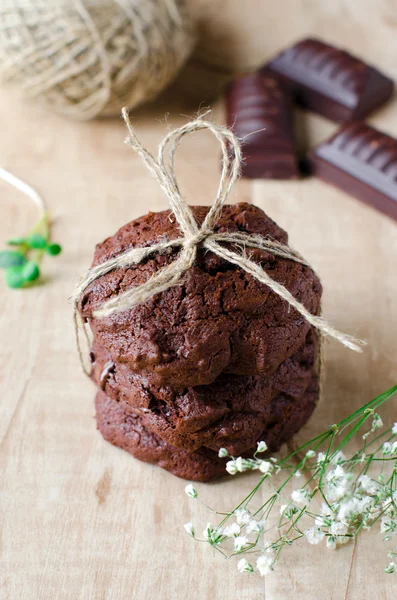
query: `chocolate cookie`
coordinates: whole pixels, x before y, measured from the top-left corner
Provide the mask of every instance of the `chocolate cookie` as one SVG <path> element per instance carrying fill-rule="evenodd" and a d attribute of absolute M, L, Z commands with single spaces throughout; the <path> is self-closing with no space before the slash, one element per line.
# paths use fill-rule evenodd
<path fill-rule="evenodd" d="M 157 464 L 161 467 L 180 477 L 197 481 L 207 481 L 220 477 L 225 474 L 225 466 L 226 460 L 219 458 L 216 452 L 205 447 L 193 452 L 174 447 L 146 428 L 141 417 L 137 413 L 125 412 L 121 404 L 110 398 L 100 391 L 96 395 L 96 408 L 97 426 L 105 439 L 114 445 L 124 449 L 140 460 Z M 318 383 L 317 378 L 313 378 L 310 386 L 302 398 L 296 402 L 286 396 L 280 395 L 272 401 L 272 419 L 256 441 L 264 439 L 271 453 L 279 450 L 282 444 L 289 440 L 309 419 L 315 407 L 318 396 Z M 246 453 L 247 456 L 252 455 L 254 449 Z"/>
<path fill-rule="evenodd" d="M 226 475 L 225 466 L 227 461 L 218 457 L 216 452 L 204 449 L 191 453 L 173 447 L 149 431 L 143 426 L 141 418 L 137 415 L 125 413 L 120 404 L 109 398 L 102 392 L 98 392 L 95 400 L 96 408 L 97 427 L 105 439 L 114 445 L 124 449 L 140 460 L 145 462 L 154 463 L 181 478 L 205 482 Z"/>
<path fill-rule="evenodd" d="M 167 386 L 158 387 L 142 376 L 133 372 L 127 365 L 113 363 L 107 351 L 95 345 L 92 352 L 93 364 L 92 378 L 103 389 L 108 396 L 121 403 L 126 412 L 136 412 L 142 416 L 143 425 L 173 445 L 192 451 L 204 445 L 216 450 L 225 445 L 231 454 L 239 454 L 252 446 L 271 418 L 271 400 L 281 392 L 294 400 L 302 397 L 316 371 L 317 351 L 317 336 L 314 331 L 310 330 L 303 348 L 281 365 L 271 377 L 250 376 L 220 375 L 211 385 L 192 388 L 178 389 Z"/>
<path fill-rule="evenodd" d="M 89 321 L 96 341 L 109 351 L 114 361 L 127 364 L 134 371 L 148 377 L 154 385 L 191 386 L 210 384 L 223 372 L 236 374 L 269 376 L 303 345 L 310 326 L 297 312 L 264 285 L 240 269 L 209 252 L 199 251 L 195 265 L 186 272 L 180 284 L 127 311 L 101 319 L 93 318 L 92 312 L 106 301 L 123 291 L 147 281 L 150 276 L 176 258 L 177 250 L 171 250 L 166 254 L 154 255 L 141 264 L 109 273 L 89 286 L 80 300 L 79 309 L 83 317 Z M 93 265 L 97 265 L 133 247 L 145 247 L 165 239 L 173 239 L 181 235 L 174 216 L 168 211 L 157 213 L 150 213 L 122 227 L 116 234 L 97 246 Z M 273 256 L 264 251 L 247 249 L 250 257 L 264 268 L 276 281 L 281 282 L 312 314 L 318 314 L 320 308 L 321 284 L 311 269 L 293 261 Z M 216 228 L 218 232 L 245 232 L 269 237 L 283 243 L 287 243 L 287 234 L 257 207 L 243 203 L 225 206 Z M 192 207 L 197 222 L 201 223 L 208 211 L 208 207 Z"/>

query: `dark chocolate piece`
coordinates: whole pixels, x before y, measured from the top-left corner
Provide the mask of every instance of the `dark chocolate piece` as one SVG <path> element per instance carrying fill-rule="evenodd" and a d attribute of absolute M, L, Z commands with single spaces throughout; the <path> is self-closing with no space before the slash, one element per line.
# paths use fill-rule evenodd
<path fill-rule="evenodd" d="M 386 102 L 392 94 L 394 85 L 393 81 L 368 64 L 353 56 L 347 52 L 315 39 L 306 39 L 289 48 L 277 56 L 264 67 L 264 71 L 269 71 L 278 76 L 295 94 L 298 101 L 301 105 L 322 115 L 332 120 L 343 123 L 348 121 L 362 119 Z"/>
<path fill-rule="evenodd" d="M 327 141 L 321 144 L 309 154 L 309 165 L 310 171 L 322 179 L 345 191 L 385 213 L 397 220 L 397 140 L 379 131 L 364 123 L 352 123 L 343 127 Z"/>
<path fill-rule="evenodd" d="M 242 146 L 244 161 L 242 168 L 242 176 L 252 178 L 295 179 L 299 175 L 294 145 L 293 124 L 293 111 L 291 95 L 273 76 L 259 72 L 248 75 L 234 82 L 229 88 L 226 98 L 228 126 L 232 128 L 236 136 L 244 141 Z"/>

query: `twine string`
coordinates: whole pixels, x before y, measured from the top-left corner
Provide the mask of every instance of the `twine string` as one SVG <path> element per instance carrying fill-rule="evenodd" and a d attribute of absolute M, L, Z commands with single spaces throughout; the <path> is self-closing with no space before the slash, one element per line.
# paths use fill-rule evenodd
<path fill-rule="evenodd" d="M 138 264 L 153 254 L 163 253 L 172 248 L 180 248 L 177 258 L 154 274 L 144 283 L 130 289 L 107 301 L 92 313 L 94 318 L 106 318 L 117 312 L 125 311 L 178 284 L 186 271 L 194 265 L 198 248 L 203 248 L 212 252 L 224 260 L 239 267 L 268 288 L 284 300 L 321 334 L 335 339 L 352 350 L 359 352 L 366 342 L 343 333 L 336 329 L 321 316 L 311 314 L 302 303 L 297 300 L 285 286 L 271 278 L 260 265 L 250 259 L 246 253 L 247 248 L 264 250 L 272 255 L 297 262 L 311 268 L 302 256 L 289 246 L 265 237 L 238 232 L 217 233 L 214 228 L 227 198 L 238 177 L 242 159 L 239 142 L 231 131 L 204 119 L 204 115 L 168 134 L 160 144 L 157 159 L 141 145 L 130 122 L 127 109 L 123 109 L 122 114 L 129 133 L 126 143 L 139 154 L 167 197 L 172 211 L 183 236 L 173 240 L 165 240 L 148 247 L 131 249 L 89 270 L 78 285 L 74 295 L 75 312 L 81 295 L 94 281 L 113 270 Z M 197 223 L 191 209 L 181 194 L 176 180 L 174 166 L 175 152 L 184 136 L 205 129 L 209 131 L 219 140 L 222 152 L 222 173 L 216 198 L 200 227 Z M 230 249 L 231 244 L 236 250 Z"/>

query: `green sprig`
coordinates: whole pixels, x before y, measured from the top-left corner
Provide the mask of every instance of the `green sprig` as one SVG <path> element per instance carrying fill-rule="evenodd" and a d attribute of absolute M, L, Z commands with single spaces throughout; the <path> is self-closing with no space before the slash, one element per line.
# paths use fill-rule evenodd
<path fill-rule="evenodd" d="M 54 257 L 59 255 L 62 251 L 62 247 L 58 244 L 51 241 L 50 232 L 50 225 L 48 213 L 45 213 L 42 218 L 25 237 L 19 237 L 11 239 L 6 243 L 14 249 L 0 251 L 0 268 L 5 269 L 5 281 L 8 287 L 13 289 L 17 289 L 30 286 L 39 280 L 41 274 L 40 265 L 45 254 Z"/>

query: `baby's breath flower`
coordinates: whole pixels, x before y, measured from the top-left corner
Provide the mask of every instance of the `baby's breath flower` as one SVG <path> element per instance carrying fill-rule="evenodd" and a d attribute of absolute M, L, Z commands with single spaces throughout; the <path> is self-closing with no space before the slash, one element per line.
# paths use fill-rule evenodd
<path fill-rule="evenodd" d="M 371 433 L 372 433 L 383 426 L 383 422 L 379 414 L 375 413 L 374 412 L 373 419 L 370 430 L 363 435 L 362 437 L 364 440 L 368 438 Z"/>
<path fill-rule="evenodd" d="M 326 534 L 317 527 L 312 527 L 308 529 L 306 529 L 304 533 L 307 539 L 310 544 L 315 545 L 319 544 L 323 539 L 325 535 Z"/>
<path fill-rule="evenodd" d="M 310 502 L 310 494 L 307 490 L 303 489 L 297 489 L 299 490 L 294 490 L 291 495 L 291 497 L 294 503 L 303 505 L 308 503 L 309 500 Z"/>
<path fill-rule="evenodd" d="M 265 441 L 261 441 L 257 443 L 257 448 L 256 452 L 259 453 L 265 452 L 268 448 L 266 443 Z"/>
<path fill-rule="evenodd" d="M 238 458 L 228 461 L 226 465 L 226 469 L 229 473 L 233 475 L 239 472 L 243 472 L 252 468 L 255 468 L 254 463 L 256 462 L 251 459 L 245 459 L 239 456 Z"/>
<path fill-rule="evenodd" d="M 250 532 L 257 533 L 263 531 L 265 522 L 261 520 L 262 521 L 256 521 L 255 519 L 251 519 L 248 523 L 246 529 L 247 533 L 252 533 Z"/>
<path fill-rule="evenodd" d="M 248 572 L 252 572 L 255 570 L 254 569 L 250 563 L 245 558 L 241 558 L 243 559 L 240 559 L 237 565 L 237 568 L 240 573 Z"/>
<path fill-rule="evenodd" d="M 372 480 L 369 476 L 365 475 L 361 475 L 358 479 L 358 482 L 363 490 L 370 494 L 376 494 L 379 490 L 379 485 L 376 481 Z"/>
<path fill-rule="evenodd" d="M 236 465 L 236 461 L 235 460 L 231 460 L 227 462 L 226 467 L 227 472 L 231 475 L 235 475 L 238 471 L 238 469 Z"/>
<path fill-rule="evenodd" d="M 208 541 L 210 545 L 215 546 L 219 544 L 221 540 L 222 536 L 221 530 L 218 528 L 214 528 L 211 523 L 207 523 L 207 525 L 203 532 L 203 535 L 206 541 Z"/>
<path fill-rule="evenodd" d="M 223 535 L 230 537 L 238 536 L 240 533 L 241 529 L 239 524 L 237 523 L 232 523 L 232 524 L 226 527 L 223 531 Z"/>
<path fill-rule="evenodd" d="M 187 533 L 192 537 L 194 537 L 194 527 L 192 523 L 191 522 L 184 524 L 184 526 L 183 526 Z"/>
<path fill-rule="evenodd" d="M 274 457 L 263 460 L 256 455 L 266 449 L 262 442 L 258 443 L 257 449 L 252 458 L 233 458 L 222 448 L 218 456 L 229 457 L 226 469 L 232 474 L 254 469 L 262 473 L 252 491 L 230 512 L 224 512 L 220 526 L 215 527 L 208 523 L 203 533 L 204 537 L 211 546 L 218 547 L 227 556 L 261 549 L 262 553 L 256 561 L 256 568 L 243 557 L 236 566 L 240 572 L 258 571 L 263 576 L 272 571 L 284 547 L 291 545 L 303 535 L 308 543 L 316 545 L 323 541 L 330 550 L 348 542 L 362 530 L 367 529 L 379 521 L 378 529 L 382 535 L 384 542 L 389 542 L 397 532 L 397 439 L 390 436 L 390 429 L 373 439 L 370 451 L 366 455 L 367 443 L 349 459 L 338 448 L 345 447 L 351 436 L 366 420 L 371 419 L 371 427 L 365 438 L 383 424 L 375 410 L 397 391 L 396 386 L 351 415 L 293 453 L 279 461 Z M 300 477 L 305 470 L 308 474 L 308 483 L 303 482 L 302 488 L 291 491 L 291 500 L 280 507 L 280 516 L 274 520 L 274 513 L 279 500 L 284 501 L 285 487 L 293 476 Z M 280 483 L 275 476 L 269 486 L 270 494 L 264 498 L 254 497 L 258 490 L 269 480 L 270 476 L 279 472 L 287 473 Z M 397 572 L 397 552 L 389 552 L 389 564 L 384 568 L 387 573 Z M 291 459 L 297 452 L 304 457 L 298 470 Z M 197 498 L 196 489 L 190 484 L 184 489 L 190 497 Z M 186 523 L 184 527 L 188 534 L 195 538 L 193 523 Z M 369 469 L 375 459 L 382 468 L 373 474 Z M 273 541 L 269 541 L 265 536 L 274 530 L 278 533 Z M 323 501 L 321 509 L 317 512 L 313 498 Z M 306 449 L 314 447 L 328 450 L 321 453 Z M 393 435 L 397 437 L 397 421 L 392 428 Z M 275 523 L 267 532 L 266 522 Z"/>
<path fill-rule="evenodd" d="M 249 522 L 251 518 L 251 515 L 250 511 L 244 508 L 238 508 L 234 513 L 235 516 L 238 524 L 241 525 L 245 524 Z"/>
<path fill-rule="evenodd" d="M 348 526 L 344 523 L 336 521 L 334 522 L 333 522 L 329 528 L 329 533 L 333 536 L 342 536 L 348 533 Z"/>
<path fill-rule="evenodd" d="M 256 567 L 260 574 L 262 576 L 270 574 L 273 571 L 274 559 L 271 555 L 263 555 L 259 556 L 256 562 Z"/>
<path fill-rule="evenodd" d="M 196 490 L 192 484 L 188 484 L 185 488 L 185 492 L 189 497 L 193 498 L 197 498 L 198 495 Z"/>
<path fill-rule="evenodd" d="M 264 474 L 269 474 L 273 471 L 274 467 L 274 466 L 271 461 L 261 460 L 259 464 L 259 470 Z"/>
<path fill-rule="evenodd" d="M 381 532 L 384 533 L 393 533 L 391 534 L 397 533 L 397 519 L 394 519 L 389 516 L 390 515 L 386 515 L 381 518 Z"/>
<path fill-rule="evenodd" d="M 383 455 L 387 455 L 391 454 L 391 446 L 390 442 L 385 442 L 382 447 L 382 453 Z"/>
<path fill-rule="evenodd" d="M 332 458 L 331 462 L 333 463 L 331 464 L 339 465 L 347 460 L 343 452 L 342 451 L 338 451 Z"/>
<path fill-rule="evenodd" d="M 336 538 L 332 536 L 327 536 L 326 543 L 327 548 L 332 550 L 336 549 L 337 545 Z"/>
<path fill-rule="evenodd" d="M 248 538 L 244 535 L 240 536 L 239 536 L 234 539 L 234 550 L 237 552 L 241 552 L 249 543 L 249 542 Z"/>
<path fill-rule="evenodd" d="M 186 494 L 191 498 L 197 498 L 197 491 L 195 487 L 190 483 L 185 487 L 185 494 Z"/>
<path fill-rule="evenodd" d="M 219 453 L 218 451 L 218 455 L 221 459 L 222 458 L 229 456 L 228 452 L 227 452 L 226 448 L 220 448 Z"/>

